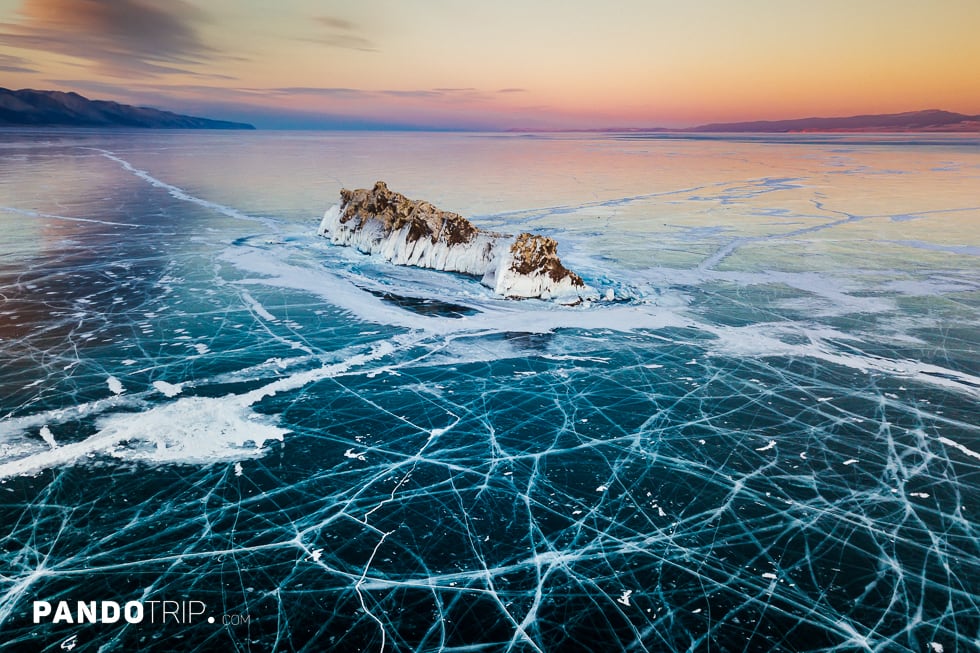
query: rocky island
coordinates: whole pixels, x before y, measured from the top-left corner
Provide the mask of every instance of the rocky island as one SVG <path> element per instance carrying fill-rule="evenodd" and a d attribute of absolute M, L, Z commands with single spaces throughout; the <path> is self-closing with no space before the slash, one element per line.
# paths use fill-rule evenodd
<path fill-rule="evenodd" d="M 557 243 L 554 239 L 529 233 L 513 235 L 481 230 L 459 214 L 441 210 L 426 201 L 410 199 L 389 189 L 383 181 L 378 181 L 371 189 L 341 190 L 341 204 L 327 209 L 317 233 L 330 239 L 334 244 L 351 246 L 366 254 L 376 254 L 393 263 L 461 273 L 481 278 L 481 283 L 503 297 L 553 299 L 562 303 L 573 303 L 598 298 L 597 292 L 562 264 L 557 254 Z"/>

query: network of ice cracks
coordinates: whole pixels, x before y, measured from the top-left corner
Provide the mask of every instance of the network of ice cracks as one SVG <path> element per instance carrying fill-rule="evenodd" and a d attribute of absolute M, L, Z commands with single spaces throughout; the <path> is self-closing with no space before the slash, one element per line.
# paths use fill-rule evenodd
<path fill-rule="evenodd" d="M 652 294 L 588 308 L 495 300 L 473 283 L 399 269 L 382 278 L 359 256 L 313 240 L 261 236 L 236 241 L 201 275 L 200 253 L 150 253 L 158 268 L 135 256 L 106 266 L 104 261 L 53 260 L 36 273 L 27 270 L 2 287 L 12 311 L 44 313 L 45 329 L 3 339 L 3 388 L 39 369 L 42 377 L 4 398 L 0 624 L 8 647 L 56 646 L 72 634 L 96 650 L 365 650 L 432 651 L 701 650 L 973 651 L 980 640 L 980 550 L 978 544 L 977 376 L 922 359 L 918 343 L 887 342 L 801 319 L 730 325 L 708 318 L 708 311 L 760 311 L 744 292 L 717 281 L 698 289 L 707 303 Z M 246 625 L 33 627 L 28 618 L 30 600 L 199 598 L 213 614 L 249 614 Z M 149 197 L 163 205 L 239 218 L 249 217 L 166 184 L 110 152 L 93 152 L 144 180 Z M 99 345 L 132 341 L 127 358 L 99 356 Z M 951 333 L 943 344 L 950 352 L 976 347 Z M 411 296 L 421 282 L 431 293 Z"/>

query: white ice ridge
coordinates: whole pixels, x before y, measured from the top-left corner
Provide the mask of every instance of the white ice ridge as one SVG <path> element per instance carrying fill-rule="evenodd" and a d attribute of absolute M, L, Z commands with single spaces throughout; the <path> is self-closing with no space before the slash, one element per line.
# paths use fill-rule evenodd
<path fill-rule="evenodd" d="M 308 292 L 366 322 L 402 327 L 423 333 L 452 335 L 513 331 L 547 333 L 558 328 L 609 329 L 626 332 L 637 330 L 689 326 L 690 319 L 674 311 L 648 304 L 613 304 L 602 306 L 603 310 L 563 310 L 549 303 L 529 304 L 508 304 L 499 300 L 480 303 L 481 313 L 461 320 L 436 316 L 423 316 L 397 308 L 359 287 L 349 274 L 339 274 L 324 267 L 313 268 L 291 264 L 265 250 L 234 246 L 219 257 L 239 269 L 257 275 L 239 282 L 245 284 L 259 284 Z M 4 430 L 4 424 L 0 421 L 0 435 Z"/>
<path fill-rule="evenodd" d="M 129 172 L 153 186 L 165 190 L 174 198 L 201 206 L 231 218 L 262 223 L 272 228 L 277 226 L 275 221 L 270 219 L 251 216 L 231 207 L 197 197 L 181 188 L 165 182 L 153 176 L 147 171 L 137 168 L 129 162 L 110 151 L 99 148 L 84 148 L 100 153 L 103 157 L 117 163 Z M 139 226 L 137 225 L 124 225 L 128 226 Z"/>
<path fill-rule="evenodd" d="M 266 441 L 283 439 L 288 430 L 278 426 L 270 418 L 255 412 L 251 407 L 266 397 L 298 388 L 319 380 L 344 374 L 353 368 L 389 355 L 396 349 L 390 342 L 381 342 L 366 352 L 352 355 L 339 362 L 279 379 L 243 394 L 220 397 L 186 397 L 139 412 L 118 412 L 97 418 L 98 431 L 82 441 L 57 444 L 46 425 L 40 434 L 48 445 L 44 449 L 0 465 L 0 479 L 37 473 L 49 468 L 69 464 L 97 453 L 108 454 L 118 458 L 145 460 L 154 462 L 213 463 L 263 455 Z M 407 336 L 405 341 L 395 340 L 403 346 L 409 346 L 416 341 Z M 46 418 L 56 417 L 49 413 Z"/>
<path fill-rule="evenodd" d="M 940 437 L 939 440 L 944 444 L 960 451 L 966 455 L 980 460 L 980 454 L 972 450 L 957 442 L 945 437 Z"/>
<path fill-rule="evenodd" d="M 529 234 L 515 236 L 478 229 L 459 215 L 438 210 L 427 202 L 411 200 L 400 194 L 389 191 L 383 182 L 377 182 L 372 190 L 341 190 L 342 204 L 333 206 L 325 212 L 317 233 L 338 245 L 351 246 L 364 253 L 379 255 L 392 263 L 467 274 L 481 278 L 481 283 L 503 297 L 554 299 L 565 304 L 598 299 L 599 294 L 578 276 L 561 265 L 556 253 L 557 244 L 550 238 Z"/>
<path fill-rule="evenodd" d="M 54 219 L 65 221 L 101 224 L 110 226 L 141 227 L 141 225 L 130 223 L 118 222 L 86 218 L 65 216 L 22 209 L 12 207 L 0 206 L 0 211 L 12 213 L 29 217 Z"/>

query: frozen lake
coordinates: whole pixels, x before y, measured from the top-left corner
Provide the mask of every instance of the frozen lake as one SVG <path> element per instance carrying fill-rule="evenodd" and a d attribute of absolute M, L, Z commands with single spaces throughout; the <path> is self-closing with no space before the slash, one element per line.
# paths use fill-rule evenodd
<path fill-rule="evenodd" d="M 0 626 L 4 642 L 28 650 L 56 650 L 73 635 L 81 650 L 694 651 L 964 651 L 980 646 L 980 141 L 963 135 L 704 136 L 214 132 L 5 131 L 0 131 Z M 615 301 L 575 306 L 501 299 L 469 277 L 390 265 L 315 236 L 320 217 L 345 188 L 363 188 L 383 179 L 394 190 L 464 215 L 481 228 L 556 237 L 562 262 Z M 163 602 L 204 604 L 194 617 L 94 624 L 32 619 L 34 601 Z"/>

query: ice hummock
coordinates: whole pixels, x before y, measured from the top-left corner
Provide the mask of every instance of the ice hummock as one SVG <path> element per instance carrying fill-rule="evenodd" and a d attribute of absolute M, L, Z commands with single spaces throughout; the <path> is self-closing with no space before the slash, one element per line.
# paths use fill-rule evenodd
<path fill-rule="evenodd" d="M 479 229 L 460 215 L 438 209 L 428 202 L 410 199 L 388 189 L 384 182 L 378 181 L 372 189 L 341 190 L 342 203 L 326 210 L 317 234 L 331 239 L 334 244 L 350 246 L 364 253 L 376 254 L 393 263 L 460 273 L 480 277 L 481 283 L 503 297 L 553 299 L 562 303 L 575 303 L 599 298 L 598 293 L 573 272 L 564 267 L 557 255 L 557 242 L 545 236 L 523 233 L 516 236 Z"/>

